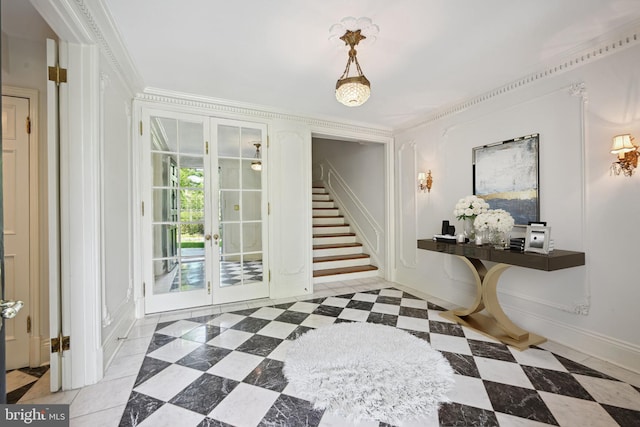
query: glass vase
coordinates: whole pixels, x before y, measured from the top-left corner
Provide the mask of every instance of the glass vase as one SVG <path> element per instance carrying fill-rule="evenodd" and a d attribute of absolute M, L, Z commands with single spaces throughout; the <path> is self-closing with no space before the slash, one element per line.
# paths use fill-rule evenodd
<path fill-rule="evenodd" d="M 472 243 L 475 239 L 476 235 L 474 224 L 474 222 L 475 218 L 465 218 L 464 221 L 464 234 Z"/>
<path fill-rule="evenodd" d="M 488 234 L 489 243 L 496 249 L 504 250 L 509 248 L 510 240 L 510 233 L 502 231 L 494 230 L 490 230 Z"/>

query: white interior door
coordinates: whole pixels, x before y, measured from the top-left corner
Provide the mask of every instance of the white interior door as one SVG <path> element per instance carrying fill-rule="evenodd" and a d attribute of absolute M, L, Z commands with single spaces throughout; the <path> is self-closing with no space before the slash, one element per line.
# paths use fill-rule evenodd
<path fill-rule="evenodd" d="M 144 152 L 145 164 L 148 168 L 145 174 L 147 194 L 145 200 L 144 225 L 146 232 L 147 271 L 145 275 L 145 312 L 150 313 L 208 305 L 212 304 L 210 272 L 211 245 L 205 245 L 205 230 L 211 229 L 211 199 L 209 182 L 210 165 L 205 136 L 208 132 L 208 122 L 203 117 L 163 112 L 146 111 L 143 115 L 143 122 L 149 130 L 144 139 L 146 146 Z"/>
<path fill-rule="evenodd" d="M 4 234 L 5 250 L 4 254 L 5 276 L 5 300 L 23 301 L 24 305 L 15 318 L 5 323 L 6 327 L 6 369 L 10 370 L 29 366 L 29 335 L 27 327 L 27 318 L 30 314 L 30 274 L 29 255 L 30 251 L 29 204 L 30 185 L 29 180 L 29 135 L 27 131 L 27 124 L 29 113 L 29 99 L 9 96 L 2 96 L 2 143 L 4 218 Z"/>
<path fill-rule="evenodd" d="M 268 207 L 266 169 L 266 125 L 217 119 L 212 119 L 212 140 L 214 141 L 212 161 L 212 169 L 219 172 L 212 176 L 212 186 L 217 190 L 214 194 L 213 238 L 209 241 L 213 247 L 214 260 L 213 269 L 213 303 L 223 303 L 269 297 L 267 261 L 267 224 Z"/>

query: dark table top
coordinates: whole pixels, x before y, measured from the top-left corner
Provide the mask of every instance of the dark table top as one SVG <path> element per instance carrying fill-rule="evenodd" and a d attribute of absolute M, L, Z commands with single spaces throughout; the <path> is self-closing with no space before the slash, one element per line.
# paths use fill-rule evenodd
<path fill-rule="evenodd" d="M 546 254 L 495 249 L 489 245 L 477 246 L 472 243 L 457 243 L 437 242 L 432 239 L 419 239 L 417 242 L 417 248 L 425 250 L 444 253 L 482 260 L 547 271 L 551 271 L 585 265 L 585 252 L 579 252 L 556 249 Z"/>

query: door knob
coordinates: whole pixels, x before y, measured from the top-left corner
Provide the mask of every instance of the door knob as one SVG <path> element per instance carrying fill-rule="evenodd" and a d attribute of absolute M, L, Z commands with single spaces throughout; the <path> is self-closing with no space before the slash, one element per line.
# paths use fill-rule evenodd
<path fill-rule="evenodd" d="M 216 242 L 219 238 L 219 235 L 218 234 L 214 234 L 213 237 L 213 238 Z"/>
<path fill-rule="evenodd" d="M 0 314 L 2 318 L 9 319 L 14 318 L 17 314 L 24 304 L 22 301 L 18 301 L 0 300 L 0 310 L 1 310 Z"/>
<path fill-rule="evenodd" d="M 211 236 L 210 234 L 206 234 L 205 236 L 205 240 L 209 241 L 210 239 L 211 241 Z"/>

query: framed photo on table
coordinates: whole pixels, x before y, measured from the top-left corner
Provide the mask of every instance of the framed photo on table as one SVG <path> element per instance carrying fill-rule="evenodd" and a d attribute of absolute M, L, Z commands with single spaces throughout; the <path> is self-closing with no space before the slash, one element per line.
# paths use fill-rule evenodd
<path fill-rule="evenodd" d="M 534 225 L 528 225 L 526 229 L 524 248 L 524 252 L 532 252 L 544 254 L 549 254 L 550 234 L 550 227 Z"/>

